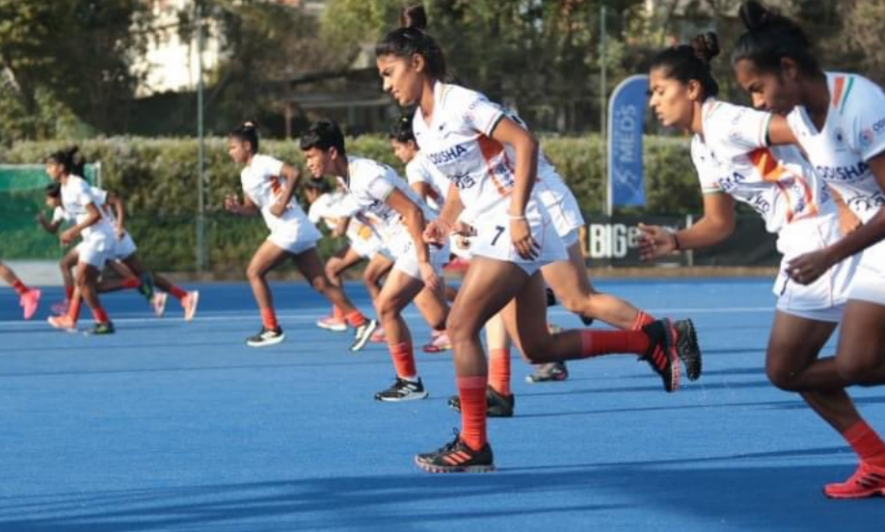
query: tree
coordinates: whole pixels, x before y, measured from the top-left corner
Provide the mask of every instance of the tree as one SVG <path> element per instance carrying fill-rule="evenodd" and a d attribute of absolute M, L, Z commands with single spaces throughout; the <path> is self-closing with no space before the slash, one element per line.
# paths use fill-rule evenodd
<path fill-rule="evenodd" d="M 5 79 L 0 92 L 8 119 L 20 115 L 11 129 L 15 136 L 33 138 L 52 134 L 56 129 L 52 113 L 60 113 L 67 120 L 74 115 L 98 131 L 114 131 L 125 125 L 126 107 L 133 96 L 137 80 L 129 69 L 129 59 L 143 44 L 147 34 L 141 29 L 144 22 L 145 3 L 139 0 L 58 0 L 39 2 L 22 2 L 18 0 L 0 0 L 0 63 Z"/>

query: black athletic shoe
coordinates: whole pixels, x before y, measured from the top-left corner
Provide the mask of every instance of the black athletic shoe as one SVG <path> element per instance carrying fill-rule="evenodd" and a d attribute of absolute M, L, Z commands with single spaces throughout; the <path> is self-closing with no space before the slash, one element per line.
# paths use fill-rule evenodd
<path fill-rule="evenodd" d="M 526 381 L 531 384 L 549 382 L 557 382 L 566 380 L 568 377 L 568 370 L 565 362 L 552 362 L 537 366 L 537 370 L 533 374 L 526 376 Z"/>
<path fill-rule="evenodd" d="M 280 326 L 273 329 L 264 327 L 255 335 L 247 338 L 246 342 L 249 347 L 265 347 L 275 345 L 280 343 L 286 338 Z"/>
<path fill-rule="evenodd" d="M 397 377 L 394 384 L 389 388 L 374 395 L 377 401 L 393 402 L 407 401 L 424 399 L 428 397 L 428 392 L 424 389 L 423 384 L 420 378 L 414 382 Z"/>
<path fill-rule="evenodd" d="M 642 330 L 648 335 L 650 342 L 649 350 L 639 359 L 648 362 L 651 367 L 662 379 L 664 387 L 667 392 L 672 392 L 678 390 L 680 373 L 679 358 L 676 353 L 676 349 L 673 326 L 668 318 L 647 324 Z"/>
<path fill-rule="evenodd" d="M 104 323 L 96 323 L 94 327 L 89 331 L 88 335 L 109 335 L 115 333 L 115 328 L 112 322 L 109 321 Z"/>
<path fill-rule="evenodd" d="M 588 327 L 592 325 L 594 322 L 594 318 L 585 316 L 583 315 L 579 315 L 579 317 L 584 326 Z"/>
<path fill-rule="evenodd" d="M 352 343 L 350 350 L 355 352 L 361 350 L 370 340 L 372 335 L 378 327 L 378 323 L 376 320 L 372 319 L 361 325 L 356 328 L 353 345 Z"/>
<path fill-rule="evenodd" d="M 691 319 L 674 321 L 672 326 L 675 330 L 677 355 L 684 365 L 687 377 L 692 381 L 696 380 L 702 375 L 702 357 L 700 348 L 698 342 L 695 328 Z"/>
<path fill-rule="evenodd" d="M 457 472 L 480 473 L 495 471 L 493 453 L 491 447 L 487 442 L 479 451 L 474 451 L 461 440 L 459 435 L 456 431 L 454 440 L 436 451 L 428 453 L 422 453 L 415 456 L 415 462 L 423 470 L 433 473 L 448 473 Z"/>
<path fill-rule="evenodd" d="M 515 395 L 513 394 L 506 396 L 500 393 L 490 386 L 488 386 L 486 395 L 487 403 L 487 417 L 512 417 L 514 412 L 515 402 Z M 448 405 L 451 408 L 459 412 L 461 411 L 461 404 L 459 395 L 454 395 L 449 398 Z"/>

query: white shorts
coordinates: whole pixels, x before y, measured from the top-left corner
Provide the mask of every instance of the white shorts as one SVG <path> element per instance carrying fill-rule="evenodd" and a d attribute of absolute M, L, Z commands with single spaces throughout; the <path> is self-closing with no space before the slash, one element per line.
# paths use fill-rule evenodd
<path fill-rule="evenodd" d="M 394 238 L 394 240 L 385 250 L 393 256 L 394 262 L 393 269 L 398 270 L 415 279 L 422 280 L 417 254 L 414 244 L 414 242 L 408 232 L 404 230 Z M 443 268 L 449 261 L 450 250 L 448 243 L 440 248 L 429 244 L 428 249 L 430 256 L 430 262 L 438 276 L 443 276 Z"/>
<path fill-rule="evenodd" d="M 560 236 L 564 246 L 567 250 L 580 241 L 580 229 L 574 229 L 566 234 Z"/>
<path fill-rule="evenodd" d="M 510 233 L 509 202 L 503 202 L 496 210 L 478 215 L 476 223 L 477 235 L 474 239 L 472 247 L 472 256 L 480 256 L 516 264 L 528 274 L 532 275 L 546 264 L 569 259 L 567 252 L 546 210 L 534 201 L 530 201 L 526 209 L 526 217 L 533 237 L 539 246 L 539 255 L 533 259 L 523 259 L 512 244 Z"/>
<path fill-rule="evenodd" d="M 564 239 L 585 224 L 579 205 L 575 197 L 568 188 L 554 189 L 546 187 L 542 181 L 536 184 L 538 198 L 547 210 L 559 236 Z M 572 244 L 566 244 L 567 248 Z"/>
<path fill-rule="evenodd" d="M 137 252 L 137 248 L 131 236 L 127 231 L 122 239 L 114 238 L 114 244 L 113 249 L 109 257 L 110 260 L 124 260 Z"/>
<path fill-rule="evenodd" d="M 87 264 L 96 268 L 101 271 L 113 251 L 114 246 L 113 242 L 114 236 L 94 232 L 85 237 L 76 247 L 78 255 L 78 262 Z"/>
<path fill-rule="evenodd" d="M 866 249 L 859 257 L 859 263 L 848 292 L 848 299 L 863 301 L 885 306 L 885 240 L 880 242 Z"/>
<path fill-rule="evenodd" d="M 319 231 L 309 222 L 304 224 L 300 223 L 290 222 L 289 223 L 277 225 L 268 237 L 267 240 L 271 242 L 278 247 L 296 255 L 316 246 L 316 242 L 322 237 Z"/>
<path fill-rule="evenodd" d="M 856 271 L 858 261 L 854 258 L 850 258 L 834 266 L 811 285 L 802 285 L 790 279 L 786 272 L 786 265 L 795 257 L 827 247 L 842 238 L 836 215 L 822 215 L 792 223 L 781 230 L 778 240 L 778 248 L 784 254 L 779 272 L 773 288 L 773 293 L 778 297 L 777 309 L 788 314 L 820 321 L 839 322 L 848 296 L 849 289 Z"/>

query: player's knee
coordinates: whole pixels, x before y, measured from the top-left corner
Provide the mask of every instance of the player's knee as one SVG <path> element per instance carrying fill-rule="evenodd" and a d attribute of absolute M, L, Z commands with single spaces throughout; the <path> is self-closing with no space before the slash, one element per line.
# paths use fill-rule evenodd
<path fill-rule="evenodd" d="M 262 268 L 255 266 L 251 265 L 247 268 L 246 275 L 250 283 L 259 282 L 263 279 L 264 275 L 264 271 Z"/>
<path fill-rule="evenodd" d="M 457 312 L 449 312 L 448 316 L 445 322 L 445 328 L 450 339 L 453 344 L 463 343 L 469 341 L 478 335 L 479 329 L 475 321 L 465 316 L 466 313 Z"/>
<path fill-rule="evenodd" d="M 384 321 L 396 319 L 400 310 L 399 306 L 394 298 L 381 295 L 377 301 L 377 311 L 381 320 Z"/>
<path fill-rule="evenodd" d="M 541 364 L 553 361 L 549 358 L 550 352 L 548 347 L 548 343 L 541 339 L 527 338 L 520 338 L 521 350 L 525 358 L 532 364 Z"/>
<path fill-rule="evenodd" d="M 779 389 L 787 391 L 793 391 L 795 380 L 797 373 L 788 366 L 783 364 L 768 362 L 766 365 L 766 374 L 770 382 Z"/>

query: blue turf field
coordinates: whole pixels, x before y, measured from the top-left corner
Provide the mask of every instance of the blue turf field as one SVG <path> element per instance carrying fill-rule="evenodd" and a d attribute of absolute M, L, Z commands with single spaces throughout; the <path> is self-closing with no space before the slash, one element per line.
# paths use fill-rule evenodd
<path fill-rule="evenodd" d="M 523 382 L 531 368 L 514 360 L 515 418 L 490 420 L 490 432 L 499 472 L 485 475 L 429 475 L 414 467 L 411 455 L 443 445 L 460 419 L 445 403 L 455 386 L 450 356 L 418 354 L 419 369 L 432 396 L 429 400 L 403 404 L 377 404 L 372 395 L 389 384 L 394 372 L 385 349 L 375 344 L 357 355 L 346 351 L 350 336 L 318 330 L 312 322 L 327 308 L 302 282 L 273 285 L 287 342 L 264 350 L 247 349 L 242 340 L 260 327 L 251 293 L 245 284 L 201 285 L 201 308 L 195 321 L 185 324 L 174 300 L 165 319 L 152 318 L 143 300 L 132 294 L 109 295 L 104 299 L 119 332 L 113 337 L 93 337 L 50 331 L 44 321 L 49 303 L 59 300 L 59 289 L 46 289 L 40 315 L 32 322 L 20 322 L 17 300 L 8 288 L 0 292 L 0 531 L 229 531 L 390 530 L 396 531 L 517 530 L 731 531 L 882 530 L 885 526 L 885 499 L 835 503 L 820 496 L 821 484 L 849 476 L 855 460 L 837 435 L 814 416 L 796 396 L 773 389 L 764 376 L 763 357 L 774 303 L 767 280 L 599 282 L 599 288 L 622 296 L 658 315 L 695 318 L 705 356 L 705 376 L 674 394 L 665 394 L 657 377 L 630 357 L 616 356 L 572 363 L 570 381 L 539 386 Z M 885 400 L 880 389 L 855 389 L 859 405 L 871 424 L 885 430 Z M 580 321 L 556 307 L 550 321 L 576 327 Z M 419 341 L 426 339 L 427 329 L 412 310 L 407 315 Z M 368 308 L 364 292 L 354 284 L 350 291 L 363 308 Z"/>

